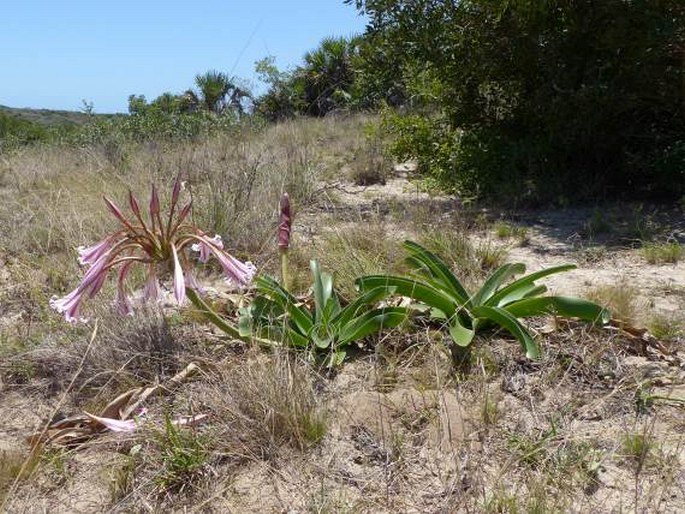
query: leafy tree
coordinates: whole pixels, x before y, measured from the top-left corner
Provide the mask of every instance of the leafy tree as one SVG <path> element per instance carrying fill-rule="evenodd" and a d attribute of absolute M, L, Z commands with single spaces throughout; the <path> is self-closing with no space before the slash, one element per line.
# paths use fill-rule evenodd
<path fill-rule="evenodd" d="M 4 150 L 19 146 L 46 141 L 48 141 L 51 135 L 49 130 L 42 124 L 22 119 L 0 111 L 0 153 Z"/>
<path fill-rule="evenodd" d="M 679 0 L 545 0 L 346 0 L 370 17 L 365 48 L 372 55 L 381 77 L 397 76 L 409 97 L 433 98 L 436 109 L 415 133 L 405 124 L 400 127 L 403 149 L 424 148 L 430 153 L 413 154 L 442 182 L 466 194 L 532 201 L 629 195 L 670 197 L 685 194 L 685 3 Z M 426 123 L 433 127 L 427 134 Z"/>
<path fill-rule="evenodd" d="M 268 92 L 255 100 L 255 112 L 270 121 L 292 117 L 297 113 L 305 111 L 304 89 L 302 79 L 294 73 L 279 70 L 275 63 L 274 56 L 269 56 L 255 63 L 255 70 L 260 80 L 269 86 Z"/>
<path fill-rule="evenodd" d="M 149 107 L 145 95 L 135 95 L 133 94 L 128 96 L 128 108 L 129 114 L 134 115 L 141 115 L 145 113 Z"/>
<path fill-rule="evenodd" d="M 199 97 L 191 91 L 187 91 L 185 95 L 190 105 L 200 105 L 210 112 L 221 113 L 228 107 L 241 114 L 245 111 L 244 100 L 252 98 L 251 94 L 247 88 L 237 85 L 234 80 L 224 73 L 215 70 L 211 70 L 202 74 L 198 74 L 195 79 L 195 82 L 200 94 Z"/>
<path fill-rule="evenodd" d="M 166 92 L 156 98 L 151 104 L 152 107 L 157 109 L 163 113 L 168 114 L 172 114 L 180 112 L 181 108 L 181 97 L 180 97 L 169 92 Z"/>

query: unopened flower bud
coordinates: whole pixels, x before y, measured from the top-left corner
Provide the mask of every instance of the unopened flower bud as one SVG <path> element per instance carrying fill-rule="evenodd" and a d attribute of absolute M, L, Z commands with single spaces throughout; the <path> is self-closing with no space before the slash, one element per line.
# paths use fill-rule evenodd
<path fill-rule="evenodd" d="M 279 249 L 288 249 L 290 244 L 290 237 L 292 221 L 289 198 L 288 193 L 283 193 L 280 200 L 280 210 L 278 234 L 278 245 Z"/>

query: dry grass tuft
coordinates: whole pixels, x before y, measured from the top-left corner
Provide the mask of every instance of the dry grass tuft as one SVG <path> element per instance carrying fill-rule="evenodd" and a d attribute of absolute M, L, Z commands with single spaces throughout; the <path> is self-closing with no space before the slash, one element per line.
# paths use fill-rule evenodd
<path fill-rule="evenodd" d="M 365 141 L 355 152 L 354 159 L 351 165 L 350 178 L 353 183 L 359 186 L 366 186 L 376 184 L 385 184 L 388 177 L 392 171 L 393 164 L 384 151 L 380 141 L 370 139 Z"/>
<path fill-rule="evenodd" d="M 304 450 L 319 442 L 327 432 L 327 413 L 323 406 L 322 400 L 316 389 L 317 378 L 310 367 L 295 357 L 280 351 L 270 355 L 263 355 L 229 367 L 220 371 L 207 395 L 206 403 L 217 419 L 217 446 L 223 454 L 232 459 L 272 459 L 282 454 L 284 446 L 300 450 Z"/>
<path fill-rule="evenodd" d="M 361 276 L 380 273 L 391 273 L 401 267 L 402 256 L 399 241 L 390 235 L 390 227 L 379 219 L 373 219 L 366 222 L 334 228 L 331 232 L 325 235 L 321 247 L 320 260 L 324 269 L 333 273 L 336 281 L 336 287 L 344 297 L 349 299 L 356 295 L 354 284 L 355 279 Z"/>
<path fill-rule="evenodd" d="M 179 353 L 182 348 L 169 326 L 167 320 L 161 312 L 149 309 L 140 311 L 136 316 L 122 318 L 111 315 L 100 320 L 98 337 L 83 361 L 82 370 L 75 383 L 71 395 L 77 402 L 86 401 L 93 405 L 99 403 L 106 404 L 118 392 L 173 375 L 180 368 Z M 41 383 L 44 394 L 53 395 L 64 390 L 81 363 L 88 344 L 88 327 L 77 327 L 66 340 L 55 340 L 51 344 L 45 343 L 40 347 L 15 355 L 2 367 L 7 377 L 12 377 L 13 383 L 20 384 L 28 373 L 34 381 L 34 387 Z"/>
<path fill-rule="evenodd" d="M 614 285 L 598 286 L 587 292 L 586 297 L 590 300 L 595 302 L 605 307 L 610 311 L 613 318 L 623 321 L 632 322 L 638 318 L 640 313 L 644 308 L 638 298 L 638 290 L 624 279 L 622 279 Z"/>
<path fill-rule="evenodd" d="M 17 451 L 12 449 L 4 449 L 0 448 L 0 506 L 3 505 L 7 495 L 17 479 L 21 479 L 29 476 L 40 460 L 38 455 L 34 456 L 29 456 L 24 452 Z"/>

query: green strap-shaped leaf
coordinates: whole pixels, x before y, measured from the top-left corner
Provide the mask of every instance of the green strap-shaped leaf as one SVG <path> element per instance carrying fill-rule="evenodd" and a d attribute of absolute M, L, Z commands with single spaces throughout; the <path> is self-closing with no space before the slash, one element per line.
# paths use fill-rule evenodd
<path fill-rule="evenodd" d="M 338 345 L 344 345 L 354 341 L 360 340 L 369 335 L 384 329 L 396 327 L 406 319 L 407 311 L 405 308 L 397 307 L 386 307 L 372 310 L 350 321 L 341 329 L 338 339 Z"/>
<path fill-rule="evenodd" d="M 610 319 L 610 314 L 608 310 L 593 302 L 579 298 L 558 296 L 546 296 L 548 297 L 528 298 L 507 305 L 504 309 L 512 315 L 519 318 L 532 316 L 549 313 L 567 317 L 578 318 L 585 321 L 607 323 Z"/>
<path fill-rule="evenodd" d="M 410 297 L 425 304 L 438 309 L 445 313 L 448 317 L 454 315 L 459 305 L 450 297 L 441 291 L 423 281 L 416 279 L 410 279 L 405 277 L 386 275 L 372 275 L 358 278 L 355 283 L 362 290 L 368 290 L 379 287 L 394 288 L 394 294 Z"/>
<path fill-rule="evenodd" d="M 450 321 L 449 326 L 449 333 L 455 343 L 461 347 L 468 347 L 471 343 L 475 335 L 475 330 L 465 327 L 462 323 L 458 315 L 454 315 Z"/>
<path fill-rule="evenodd" d="M 326 367 L 330 369 L 330 368 L 334 368 L 340 365 L 344 360 L 346 356 L 346 351 L 342 350 L 334 350 L 330 354 L 326 359 Z"/>
<path fill-rule="evenodd" d="M 241 335 L 239 329 L 225 320 L 214 311 L 197 293 L 193 288 L 186 287 L 186 294 L 193 304 L 205 317 L 222 331 L 231 337 L 242 340 L 244 340 L 244 336 Z"/>
<path fill-rule="evenodd" d="M 491 274 L 480 289 L 471 300 L 470 305 L 478 306 L 486 303 L 491 297 L 501 286 L 501 285 L 512 277 L 521 273 L 525 272 L 525 265 L 521 263 L 508 263 L 499 267 L 496 271 Z"/>
<path fill-rule="evenodd" d="M 304 335 L 310 332 L 314 323 L 311 314 L 304 308 L 299 307 L 297 299 L 288 292 L 273 279 L 266 276 L 260 276 L 255 279 L 255 284 L 259 292 L 265 295 L 278 304 L 288 315 L 300 332 Z"/>
<path fill-rule="evenodd" d="M 315 324 L 309 335 L 309 339 L 319 348 L 324 349 L 329 347 L 333 344 L 336 335 L 333 326 L 327 323 L 322 323 L 320 324 Z"/>
<path fill-rule="evenodd" d="M 273 300 L 280 304 L 283 308 L 288 303 L 297 303 L 297 299 L 293 296 L 274 279 L 272 277 L 265 275 L 261 275 L 254 278 L 254 283 L 258 291 L 268 296 Z"/>
<path fill-rule="evenodd" d="M 396 289 L 392 287 L 376 287 L 362 293 L 353 301 L 344 308 L 330 320 L 331 324 L 341 327 L 358 315 L 362 311 L 370 309 L 376 303 L 388 296 L 393 294 Z"/>
<path fill-rule="evenodd" d="M 507 296 L 521 287 L 534 283 L 535 281 L 550 275 L 577 268 L 575 264 L 566 264 L 549 268 L 547 268 L 530 274 L 520 278 L 499 290 L 486 301 L 484 305 L 493 306 L 499 306 L 501 299 Z"/>
<path fill-rule="evenodd" d="M 510 332 L 521 344 L 528 358 L 533 359 L 539 358 L 540 352 L 537 344 L 527 329 L 510 313 L 502 308 L 485 306 L 475 306 L 472 313 L 479 318 L 484 318 L 500 326 Z"/>
<path fill-rule="evenodd" d="M 249 342 L 250 340 L 258 342 L 266 346 L 274 346 L 278 344 L 273 341 L 259 337 L 247 337 L 242 335 L 239 329 L 218 315 L 197 293 L 194 289 L 187 287 L 186 294 L 195 307 L 202 313 L 205 318 L 216 326 L 223 332 L 229 336 L 244 341 Z"/>
<path fill-rule="evenodd" d="M 323 322 L 327 315 L 333 314 L 336 302 L 332 300 L 334 296 L 333 285 L 333 279 L 330 274 L 321 272 L 319 264 L 317 260 L 310 260 L 310 266 L 314 279 L 315 316 L 314 317 L 317 323 Z"/>
<path fill-rule="evenodd" d="M 239 309 L 238 330 L 241 337 L 248 337 L 252 334 L 253 330 L 253 317 L 250 307 Z"/>
<path fill-rule="evenodd" d="M 530 283 L 526 284 L 522 284 L 522 286 L 513 290 L 507 295 L 501 298 L 497 304 L 492 306 L 502 307 L 519 300 L 530 297 L 538 296 L 545 293 L 547 291 L 547 287 L 543 285 L 537 285 L 534 283 Z M 489 301 L 484 304 L 489 305 Z"/>
<path fill-rule="evenodd" d="M 309 339 L 303 336 L 299 333 L 291 328 L 287 328 L 286 332 L 286 336 L 290 345 L 302 348 L 309 346 Z"/>
<path fill-rule="evenodd" d="M 411 262 L 421 264 L 425 269 L 430 270 L 430 274 L 445 286 L 450 292 L 451 296 L 455 296 L 460 304 L 466 303 L 470 296 L 468 292 L 442 259 L 417 243 L 407 240 L 403 244 L 404 248 L 410 253 L 411 258 Z"/>

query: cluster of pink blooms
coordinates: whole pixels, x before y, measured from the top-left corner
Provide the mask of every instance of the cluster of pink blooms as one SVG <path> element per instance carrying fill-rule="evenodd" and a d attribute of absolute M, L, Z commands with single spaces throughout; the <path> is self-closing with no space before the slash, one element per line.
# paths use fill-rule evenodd
<path fill-rule="evenodd" d="M 188 249 L 199 253 L 199 261 L 204 263 L 213 255 L 219 262 L 227 279 L 236 286 L 244 286 L 250 283 L 257 269 L 249 262 L 242 262 L 224 251 L 221 236 L 210 237 L 186 220 L 191 210 L 191 201 L 187 202 L 176 216 L 176 210 L 182 187 L 181 181 L 177 179 L 173 187 L 168 215 L 162 219 L 158 193 L 153 185 L 149 205 L 149 214 L 146 222 L 134 195 L 129 191 L 129 206 L 133 216 L 129 219 L 108 197 L 103 198 L 109 209 L 121 224 L 121 228 L 98 243 L 89 247 L 79 247 L 79 263 L 86 267 L 86 273 L 79 285 L 63 298 L 52 297 L 49 305 L 64 316 L 68 322 L 82 321 L 79 311 L 83 299 L 94 297 L 101 289 L 111 271 L 117 268 L 117 285 L 116 306 L 119 313 L 126 314 L 132 311 L 131 300 L 125 290 L 125 281 L 133 265 L 138 264 L 146 269 L 146 281 L 142 293 L 143 301 L 159 301 L 161 294 L 159 278 L 169 271 L 173 273 L 173 292 L 179 305 L 184 304 L 186 286 L 200 291 L 188 254 Z"/>

